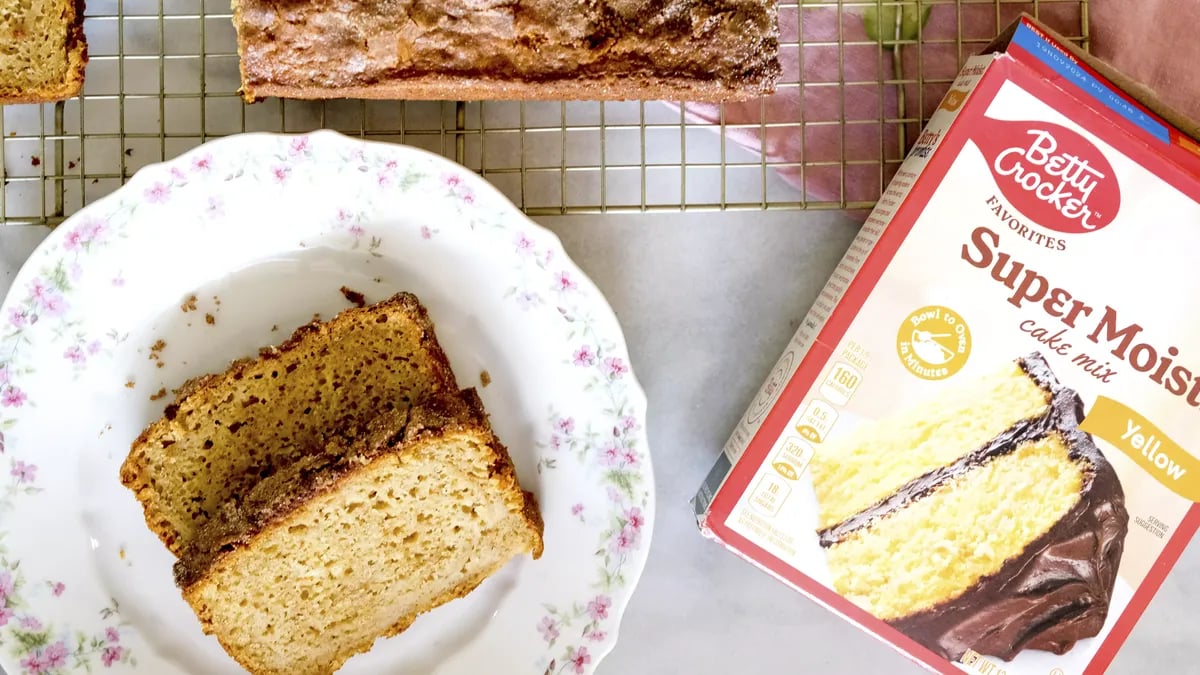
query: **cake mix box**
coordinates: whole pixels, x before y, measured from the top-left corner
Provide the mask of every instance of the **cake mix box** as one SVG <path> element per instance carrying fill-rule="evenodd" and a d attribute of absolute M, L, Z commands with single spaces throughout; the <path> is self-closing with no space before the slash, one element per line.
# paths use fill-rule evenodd
<path fill-rule="evenodd" d="M 970 59 L 739 424 L 694 503 L 702 532 L 936 672 L 1022 675 L 1102 673 L 1200 524 L 1200 168 L 1200 149 L 1146 96 L 1026 17 L 981 55 Z"/>

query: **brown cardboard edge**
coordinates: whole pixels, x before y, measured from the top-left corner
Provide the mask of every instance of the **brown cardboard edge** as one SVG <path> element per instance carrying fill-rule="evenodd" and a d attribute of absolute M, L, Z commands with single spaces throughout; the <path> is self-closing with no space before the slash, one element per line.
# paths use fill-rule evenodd
<path fill-rule="evenodd" d="M 1121 72 L 1103 60 L 1085 51 L 1061 34 L 1045 25 L 1029 14 L 1024 12 L 979 53 L 983 54 L 1001 51 L 1007 48 L 1021 22 L 1027 20 L 1054 40 L 1075 58 L 1092 68 L 1116 87 L 1157 115 L 1180 132 L 1200 142 L 1200 123 L 1159 100 L 1153 90 Z"/>

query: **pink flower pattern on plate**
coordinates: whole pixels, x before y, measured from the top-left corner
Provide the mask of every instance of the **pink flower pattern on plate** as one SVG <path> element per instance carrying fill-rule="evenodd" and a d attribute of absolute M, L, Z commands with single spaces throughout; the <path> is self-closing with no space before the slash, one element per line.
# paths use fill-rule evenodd
<path fill-rule="evenodd" d="M 170 196 L 171 191 L 169 186 L 161 182 L 157 182 L 144 191 L 144 198 L 148 203 L 157 204 L 161 204 L 167 202 Z"/>
<path fill-rule="evenodd" d="M 518 304 L 522 309 L 527 310 L 531 309 L 540 304 L 541 298 L 535 293 L 526 291 L 518 294 L 517 299 Z"/>
<path fill-rule="evenodd" d="M 630 370 L 623 360 L 618 357 L 606 357 L 603 363 L 605 374 L 611 379 L 616 379 L 627 373 Z"/>
<path fill-rule="evenodd" d="M 599 595 L 588 603 L 587 608 L 588 615 L 594 620 L 607 619 L 609 610 L 612 605 L 612 598 L 606 595 Z"/>
<path fill-rule="evenodd" d="M 545 641 L 552 642 L 558 638 L 560 634 L 557 622 L 551 616 L 545 616 L 538 626 L 538 630 L 542 635 Z"/>
<path fill-rule="evenodd" d="M 60 597 L 65 591 L 65 584 L 62 582 L 56 582 L 51 585 L 51 590 L 52 594 L 56 597 Z"/>
<path fill-rule="evenodd" d="M 617 443 L 610 443 L 601 450 L 600 457 L 601 463 L 606 466 L 615 466 L 623 459 L 623 450 Z"/>
<path fill-rule="evenodd" d="M 645 523 L 645 518 L 640 507 L 633 507 L 624 513 L 628 526 L 639 532 Z"/>
<path fill-rule="evenodd" d="M 82 364 L 86 359 L 86 355 L 81 347 L 77 345 L 68 348 L 64 353 L 64 358 L 76 364 Z"/>
<path fill-rule="evenodd" d="M 23 390 L 16 386 L 8 385 L 0 395 L 0 406 L 8 408 L 21 408 L 27 400 L 27 396 Z"/>
<path fill-rule="evenodd" d="M 48 668 L 52 670 L 65 667 L 68 654 L 67 646 L 61 640 L 47 646 L 43 654 Z"/>
<path fill-rule="evenodd" d="M 523 232 L 518 233 L 514 239 L 514 245 L 517 252 L 522 255 L 531 254 L 534 249 L 534 242 Z"/>
<path fill-rule="evenodd" d="M 82 233 L 77 229 L 67 233 L 63 241 L 64 248 L 69 251 L 74 251 L 78 249 L 82 243 Z"/>
<path fill-rule="evenodd" d="M 572 279 L 568 271 L 564 270 L 556 276 L 557 286 L 560 291 L 569 291 L 577 289 L 578 285 L 576 281 Z"/>
<path fill-rule="evenodd" d="M 12 467 L 10 470 L 10 475 L 16 478 L 18 483 L 30 483 L 34 482 L 36 478 L 37 466 L 33 464 L 27 463 L 21 460 L 14 460 Z"/>
<path fill-rule="evenodd" d="M 224 214 L 224 204 L 221 198 L 216 196 L 209 197 L 205 213 L 209 219 L 216 219 L 221 218 Z"/>
<path fill-rule="evenodd" d="M 639 541 L 638 532 L 627 526 L 616 533 L 610 543 L 610 550 L 617 555 L 623 555 L 637 548 Z"/>
<path fill-rule="evenodd" d="M 573 354 L 573 361 L 576 366 L 588 366 L 593 365 L 596 361 L 596 355 L 592 348 L 588 345 L 583 345 Z"/>
<path fill-rule="evenodd" d="M 119 661 L 123 655 L 124 648 L 120 646 L 109 646 L 104 649 L 101 656 L 101 661 L 105 667 L 110 667 L 115 663 Z"/>
<path fill-rule="evenodd" d="M 92 218 L 85 222 L 81 229 L 83 238 L 83 243 L 99 243 L 103 241 L 108 231 L 108 226 L 106 222 L 97 218 Z"/>
<path fill-rule="evenodd" d="M 19 662 L 27 675 L 41 675 L 47 671 L 48 667 L 40 649 L 29 654 Z"/>
<path fill-rule="evenodd" d="M 580 648 L 568 652 L 569 661 L 575 674 L 582 675 L 585 671 L 585 666 L 591 663 L 592 659 L 586 647 L 578 647 Z"/>

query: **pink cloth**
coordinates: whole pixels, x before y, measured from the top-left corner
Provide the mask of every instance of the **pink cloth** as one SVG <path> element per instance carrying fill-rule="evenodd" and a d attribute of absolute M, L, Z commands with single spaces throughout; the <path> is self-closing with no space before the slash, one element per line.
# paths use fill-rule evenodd
<path fill-rule="evenodd" d="M 1021 13 L 1035 14 L 1034 2 L 934 4 L 918 43 L 900 46 L 900 73 L 895 72 L 893 49 L 868 36 L 861 12 L 829 6 L 806 6 L 802 1 L 799 7 L 780 8 L 783 77 L 777 94 L 765 100 L 725 105 L 726 134 L 732 141 L 762 154 L 779 175 L 800 192 L 799 199 L 812 202 L 869 203 L 876 200 L 921 127 L 919 120 L 932 114 L 965 59 L 978 52 Z M 1196 40 L 1185 41 L 1186 33 L 1200 23 L 1200 3 L 1176 3 L 1165 0 L 1092 0 L 1094 50 L 1140 79 L 1176 87 L 1174 98 L 1196 104 L 1200 78 L 1187 83 L 1187 74 L 1178 64 L 1195 62 L 1200 55 Z M 1036 8 L 1039 20 L 1070 38 L 1081 35 L 1081 3 L 1070 0 L 1042 0 Z M 718 124 L 721 108 L 706 104 L 687 104 L 689 123 Z M 1178 38 L 1170 42 L 1156 38 L 1169 4 Z M 1189 4 L 1190 18 L 1181 22 L 1176 4 Z M 902 119 L 899 113 L 899 93 L 903 89 L 906 106 Z M 1130 48 L 1158 40 L 1151 49 Z M 1142 14 L 1149 4 L 1159 9 Z M 1105 30 L 1109 26 L 1123 26 L 1124 30 Z M 1175 67 L 1161 65 L 1169 58 Z M 916 84 L 919 73 L 925 86 Z"/>
<path fill-rule="evenodd" d="M 1190 0 L 1092 0 L 1089 7 L 1091 23 L 1091 52 L 1127 75 L 1151 88 L 1163 102 L 1193 120 L 1200 120 L 1200 78 L 1196 73 L 1196 65 L 1200 60 L 1200 42 L 1196 35 L 1200 22 L 1200 3 Z"/>

